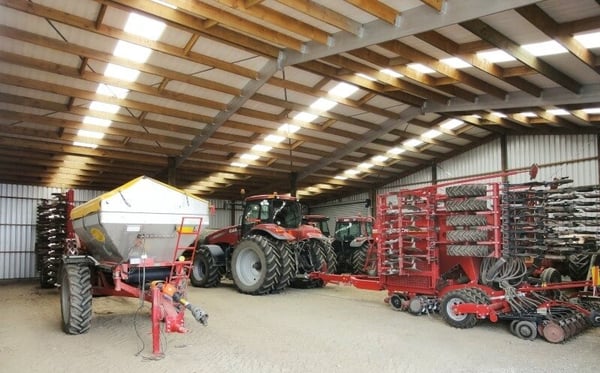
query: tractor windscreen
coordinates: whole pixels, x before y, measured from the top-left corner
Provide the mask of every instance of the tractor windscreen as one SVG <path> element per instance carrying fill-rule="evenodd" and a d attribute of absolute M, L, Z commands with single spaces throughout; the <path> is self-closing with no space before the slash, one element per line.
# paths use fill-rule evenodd
<path fill-rule="evenodd" d="M 273 222 L 285 228 L 296 228 L 300 226 L 302 221 L 302 216 L 300 206 L 296 201 L 289 201 L 277 199 L 272 200 Z"/>

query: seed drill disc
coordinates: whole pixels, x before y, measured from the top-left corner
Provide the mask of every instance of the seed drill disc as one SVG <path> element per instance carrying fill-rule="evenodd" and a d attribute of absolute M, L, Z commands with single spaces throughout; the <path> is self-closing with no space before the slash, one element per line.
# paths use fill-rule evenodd
<path fill-rule="evenodd" d="M 565 340 L 565 332 L 562 327 L 555 322 L 549 322 L 544 328 L 543 335 L 546 340 L 551 343 L 559 343 Z"/>

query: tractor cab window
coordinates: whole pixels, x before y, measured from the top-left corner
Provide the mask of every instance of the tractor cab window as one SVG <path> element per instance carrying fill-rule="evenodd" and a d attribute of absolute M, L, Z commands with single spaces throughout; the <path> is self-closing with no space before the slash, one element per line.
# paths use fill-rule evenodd
<path fill-rule="evenodd" d="M 360 223 L 354 222 L 347 222 L 345 223 L 340 223 L 336 226 L 335 237 L 341 240 L 352 240 L 357 237 L 361 236 L 361 230 Z"/>
<path fill-rule="evenodd" d="M 277 200 L 273 200 L 273 222 L 285 228 L 296 228 L 300 226 L 302 219 L 301 210 L 300 212 L 299 205 L 294 201 L 290 201 L 275 199 Z"/>

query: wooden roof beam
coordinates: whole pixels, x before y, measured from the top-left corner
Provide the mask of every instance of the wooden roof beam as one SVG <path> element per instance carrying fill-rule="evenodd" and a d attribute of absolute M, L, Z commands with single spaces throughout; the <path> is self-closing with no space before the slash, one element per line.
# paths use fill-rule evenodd
<path fill-rule="evenodd" d="M 461 52 L 461 46 L 448 38 L 435 31 L 428 31 L 430 32 L 421 33 L 416 36 L 439 49 L 451 55 L 459 57 L 479 70 L 491 75 L 508 83 L 536 97 L 540 96 L 542 89 L 518 76 L 506 76 L 506 70 L 495 64 L 480 58 L 474 53 L 470 52 Z M 530 72 L 534 72 L 530 68 L 526 68 Z"/>
<path fill-rule="evenodd" d="M 318 28 L 303 22 L 293 17 L 275 11 L 268 7 L 259 4 L 255 4 L 249 7 L 245 3 L 241 3 L 237 0 L 215 0 L 219 3 L 240 11 L 263 22 L 275 25 L 307 38 L 318 42 L 325 45 L 329 45 L 332 41 L 331 36 L 326 32 Z"/>
<path fill-rule="evenodd" d="M 363 31 L 363 26 L 359 23 L 339 13 L 335 12 L 330 9 L 320 5 L 313 1 L 309 0 L 277 0 L 278 2 L 298 11 L 304 13 L 309 16 L 357 36 L 361 36 Z"/>
<path fill-rule="evenodd" d="M 554 81 L 565 88 L 575 93 L 580 93 L 582 86 L 576 81 L 544 61 L 536 57 L 524 50 L 516 43 L 481 20 L 476 19 L 460 23 L 461 26 L 498 48 L 503 50 L 514 57 L 521 62 L 537 71 L 541 74 Z"/>
<path fill-rule="evenodd" d="M 378 1 L 364 0 L 345 0 L 346 2 L 351 4 L 356 7 L 370 14 L 383 20 L 392 25 L 397 26 L 399 21 L 398 18 L 401 14 L 393 8 L 383 3 Z"/>
<path fill-rule="evenodd" d="M 507 93 L 501 89 L 457 69 L 452 68 L 436 59 L 409 46 L 396 40 L 385 42 L 380 44 L 380 46 L 411 60 L 428 66 L 440 73 L 476 89 L 490 94 L 499 98 L 504 99 Z"/>
<path fill-rule="evenodd" d="M 524 18 L 549 37 L 557 41 L 573 55 L 589 67 L 598 73 L 600 73 L 600 67 L 596 66 L 596 56 L 583 46 L 567 32 L 561 30 L 561 26 L 536 5 L 529 5 L 525 7 L 517 8 L 516 11 Z"/>

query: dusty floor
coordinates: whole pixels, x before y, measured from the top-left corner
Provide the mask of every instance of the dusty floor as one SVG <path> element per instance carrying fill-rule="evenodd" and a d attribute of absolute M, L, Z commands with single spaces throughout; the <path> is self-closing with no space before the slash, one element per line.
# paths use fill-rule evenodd
<path fill-rule="evenodd" d="M 189 288 L 189 300 L 210 313 L 209 325 L 204 327 L 197 323 L 190 314 L 186 315 L 186 325 L 192 332 L 185 334 L 166 334 L 163 339 L 165 355 L 162 359 L 152 359 L 149 311 L 148 303 L 135 315 L 141 303 L 137 299 L 108 297 L 94 298 L 92 327 L 88 333 L 76 336 L 66 335 L 61 331 L 59 297 L 57 289 L 40 289 L 35 282 L 0 282 L 0 372 L 262 372 L 598 372 L 600 364 L 600 328 L 590 329 L 563 344 L 551 344 L 540 338 L 534 341 L 521 340 L 511 335 L 506 325 L 484 322 L 471 329 L 459 330 L 450 327 L 437 315 L 419 317 L 392 311 L 383 301 L 384 293 L 357 289 L 346 286 L 329 285 L 321 289 L 302 290 L 290 289 L 281 294 L 256 297 L 239 294 L 229 283 L 213 289 Z"/>

